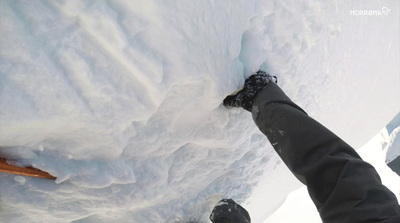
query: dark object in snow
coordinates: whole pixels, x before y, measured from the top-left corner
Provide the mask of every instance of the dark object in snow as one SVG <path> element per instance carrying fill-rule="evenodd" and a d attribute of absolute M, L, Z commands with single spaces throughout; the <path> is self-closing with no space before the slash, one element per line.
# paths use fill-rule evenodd
<path fill-rule="evenodd" d="M 234 105 L 243 107 L 245 104 L 247 110 L 252 111 L 253 119 L 260 130 L 268 139 L 284 162 L 295 176 L 308 187 L 309 194 L 317 208 L 323 222 L 337 222 L 344 223 L 367 222 L 400 222 L 400 207 L 395 195 L 382 184 L 379 176 L 373 166 L 362 160 L 354 149 L 325 127 L 307 115 L 301 108 L 291 101 L 275 83 L 269 82 L 257 95 L 254 100 L 250 97 L 251 103 L 243 102 Z M 255 91 L 259 90 L 257 86 Z"/>
<path fill-rule="evenodd" d="M 222 199 L 214 208 L 210 216 L 210 220 L 214 223 L 251 223 L 251 220 L 249 215 L 247 211 L 241 206 L 231 199 Z"/>
<path fill-rule="evenodd" d="M 234 95 L 227 96 L 223 102 L 224 106 L 229 107 L 241 107 L 247 110 L 247 111 L 251 111 L 252 105 L 254 100 L 260 91 L 269 83 L 275 81 L 277 84 L 277 78 L 274 76 L 272 76 L 261 70 L 260 69 L 257 73 L 249 77 L 245 82 L 243 89 Z"/>
<path fill-rule="evenodd" d="M 2 158 L 0 158 L 0 172 L 4 172 L 13 174 L 17 174 L 27 176 L 43 178 L 47 179 L 51 179 L 55 180 L 56 178 L 48 173 L 40 170 L 36 168 L 30 167 L 20 167 L 9 164 L 6 159 Z"/>

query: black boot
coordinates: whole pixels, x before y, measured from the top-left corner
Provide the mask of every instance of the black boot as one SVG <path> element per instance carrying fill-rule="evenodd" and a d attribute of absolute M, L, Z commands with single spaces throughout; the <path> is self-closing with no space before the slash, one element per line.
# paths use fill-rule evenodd
<path fill-rule="evenodd" d="M 224 106 L 229 107 L 241 107 L 248 111 L 252 111 L 252 105 L 254 100 L 258 94 L 268 83 L 273 82 L 277 83 L 277 78 L 274 76 L 272 76 L 261 70 L 254 74 L 249 77 L 245 82 L 243 89 L 234 95 L 227 96 L 223 102 Z"/>
<path fill-rule="evenodd" d="M 223 199 L 217 204 L 215 206 L 210 216 L 210 220 L 214 223 L 251 223 L 251 220 L 249 215 L 247 211 L 241 206 L 231 199 Z"/>

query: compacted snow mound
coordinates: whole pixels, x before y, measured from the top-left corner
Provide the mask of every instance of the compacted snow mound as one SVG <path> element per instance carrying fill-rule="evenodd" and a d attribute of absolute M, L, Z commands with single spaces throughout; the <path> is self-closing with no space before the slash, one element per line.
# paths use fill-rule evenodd
<path fill-rule="evenodd" d="M 241 47 L 241 38 L 249 18 L 255 11 L 255 4 L 242 1 L 229 3 L 211 2 L 166 2 L 138 1 L 128 4 L 121 1 L 1 1 L 1 34 L 1 49 L 0 142 L 2 155 L 23 165 L 31 164 L 58 177 L 56 182 L 1 174 L 1 220 L 12 222 L 167 222 L 201 218 L 206 220 L 206 214 L 221 196 L 227 196 L 242 200 L 250 195 L 252 186 L 256 183 L 271 155 L 266 142 L 254 125 L 249 114 L 239 110 L 229 112 L 220 106 L 222 99 L 243 84 L 242 66 L 238 58 Z"/>
<path fill-rule="evenodd" d="M 366 51 L 344 51 L 361 36 L 348 41 L 341 38 L 342 27 L 351 28 L 362 23 L 363 19 L 347 17 L 350 7 L 346 2 L 324 3 L 317 1 L 299 1 L 295 2 L 250 0 L 220 1 L 158 1 L 154 0 L 116 1 L 112 0 L 22 1 L 0 0 L 0 154 L 20 165 L 32 165 L 57 176 L 56 182 L 0 173 L 0 220 L 6 222 L 183 222 L 192 221 L 205 222 L 212 207 L 221 198 L 232 198 L 241 203 L 252 196 L 252 192 L 261 179 L 275 179 L 262 184 L 270 188 L 265 194 L 276 194 L 262 213 L 270 213 L 280 205 L 287 193 L 299 187 L 294 181 L 265 138 L 254 125 L 250 114 L 240 109 L 227 110 L 220 104 L 225 96 L 239 89 L 250 74 L 261 68 L 276 75 L 282 88 L 312 115 L 336 130 L 344 130 L 338 133 L 356 146 L 364 142 L 396 113 L 396 83 L 392 81 L 399 69 L 393 61 L 398 55 L 398 24 L 386 21 L 397 21 L 396 3 L 387 4 L 393 11 L 386 17 L 379 18 L 371 23 L 373 27 L 380 28 L 384 37 L 370 35 L 365 42 L 373 44 L 380 41 L 388 44 L 370 54 Z M 369 103 L 375 103 L 383 94 L 388 100 L 376 105 L 387 109 L 381 114 L 366 106 L 365 98 L 370 98 Z M 357 114 L 347 115 L 361 107 L 365 118 L 375 116 L 361 131 L 356 131 L 366 119 L 356 119 Z M 361 78 L 367 87 L 374 86 L 373 90 L 354 92 L 354 84 Z M 354 58 L 356 67 L 341 62 L 343 54 L 347 59 Z M 381 73 L 375 71 L 377 66 L 364 63 L 371 60 L 382 65 Z M 351 27 L 343 26 L 345 20 L 351 20 Z M 360 64 L 368 68 L 357 71 Z M 344 100 L 350 94 L 351 104 Z M 257 209 L 251 208 L 250 212 L 261 213 Z M 360 53 L 371 56 L 359 58 Z M 366 25 L 358 31 L 363 34 Z M 278 192 L 272 188 L 282 188 Z"/>

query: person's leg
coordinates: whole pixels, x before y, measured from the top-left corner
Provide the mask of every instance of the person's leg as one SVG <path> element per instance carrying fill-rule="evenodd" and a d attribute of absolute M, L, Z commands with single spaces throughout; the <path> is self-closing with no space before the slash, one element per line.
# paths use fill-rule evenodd
<path fill-rule="evenodd" d="M 371 165 L 361 159 L 354 149 L 325 127 L 310 117 L 298 106 L 271 80 L 271 76 L 259 71 L 247 80 L 243 89 L 234 96 L 228 96 L 224 101 L 224 105 L 228 107 L 241 107 L 252 112 L 253 118 L 260 131 L 266 135 L 276 151 L 295 176 L 307 186 L 310 196 L 315 204 L 324 222 L 380 222 L 386 220 L 390 222 L 400 222 L 400 207 L 394 194 L 383 185 L 377 172 Z"/>

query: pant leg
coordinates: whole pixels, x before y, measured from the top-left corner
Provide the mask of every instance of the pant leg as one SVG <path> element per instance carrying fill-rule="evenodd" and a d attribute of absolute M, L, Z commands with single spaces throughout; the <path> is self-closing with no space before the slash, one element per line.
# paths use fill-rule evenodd
<path fill-rule="evenodd" d="M 373 167 L 361 159 L 354 149 L 322 125 L 310 117 L 298 106 L 292 102 L 276 84 L 270 83 L 262 90 L 253 103 L 252 113 L 254 121 L 261 131 L 266 135 L 276 151 L 288 167 L 299 180 L 307 185 L 308 191 L 319 212 L 323 222 L 376 222 L 386 220 L 400 222 L 400 208 L 395 195 L 382 184 L 379 175 Z"/>

